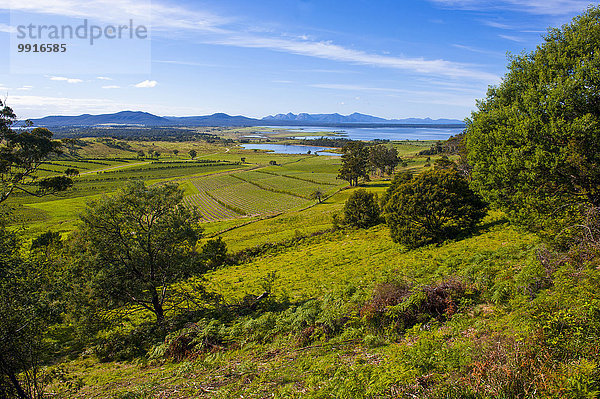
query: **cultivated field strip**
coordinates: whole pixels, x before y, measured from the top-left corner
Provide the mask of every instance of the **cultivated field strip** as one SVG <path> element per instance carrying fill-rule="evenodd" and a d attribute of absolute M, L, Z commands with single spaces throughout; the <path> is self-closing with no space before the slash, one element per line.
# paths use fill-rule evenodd
<path fill-rule="evenodd" d="M 222 187 L 211 191 L 211 194 L 225 203 L 242 210 L 247 214 L 251 215 L 276 212 L 281 211 L 305 204 L 307 200 L 285 194 L 268 191 L 260 188 L 252 184 L 240 181 L 238 184 Z"/>
<path fill-rule="evenodd" d="M 279 180 L 279 177 L 266 174 L 257 174 L 253 172 L 238 173 L 239 177 L 228 175 L 208 176 L 192 180 L 192 182 L 201 194 L 190 196 L 188 200 L 199 208 L 207 220 L 216 220 L 237 217 L 242 214 L 254 215 L 278 212 L 308 204 L 308 200 L 299 196 L 308 196 L 308 188 L 299 183 L 305 183 L 292 179 L 285 179 L 281 181 L 268 181 L 274 178 Z M 260 181 L 257 177 L 264 177 Z M 256 184 L 249 183 L 256 181 Z"/>
<path fill-rule="evenodd" d="M 241 215 L 221 205 L 204 192 L 202 193 L 186 197 L 184 201 L 187 205 L 192 205 L 198 208 L 204 220 L 211 221 L 233 218 L 241 216 Z"/>
<path fill-rule="evenodd" d="M 318 188 L 322 190 L 330 186 L 321 187 L 316 184 L 300 180 L 292 179 L 282 176 L 265 175 L 269 177 L 264 178 L 259 181 L 260 184 L 273 190 L 288 192 L 296 196 L 304 197 L 305 199 L 309 198 L 310 194 Z"/>
<path fill-rule="evenodd" d="M 273 176 L 274 175 L 281 176 L 293 180 L 299 181 L 303 181 L 314 184 L 320 186 L 326 185 L 331 186 L 339 186 L 344 184 L 340 179 L 336 179 L 336 175 L 329 173 L 309 172 L 293 170 L 286 170 L 282 172 L 274 171 L 270 170 L 268 171 L 264 171 L 257 171 L 254 173 L 265 175 L 266 178 L 269 175 Z"/>

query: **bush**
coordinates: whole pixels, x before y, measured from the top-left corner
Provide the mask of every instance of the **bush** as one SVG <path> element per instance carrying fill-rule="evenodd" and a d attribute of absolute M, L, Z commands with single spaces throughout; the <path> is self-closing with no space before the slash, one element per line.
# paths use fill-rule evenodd
<path fill-rule="evenodd" d="M 366 322 L 377 328 L 390 326 L 398 331 L 402 331 L 418 323 L 423 323 L 428 321 L 432 318 L 444 320 L 456 313 L 459 307 L 459 301 L 469 294 L 465 284 L 458 280 L 450 279 L 442 282 L 415 288 L 404 282 L 387 282 L 379 284 L 375 287 L 372 298 L 364 304 L 360 312 Z"/>
<path fill-rule="evenodd" d="M 597 52 L 600 41 L 600 7 L 590 7 L 588 11 L 560 29 L 551 29 L 540 46 L 534 51 L 513 57 L 501 84 L 488 90 L 487 98 L 478 102 L 478 109 L 467 122 L 466 141 L 469 162 L 473 165 L 473 186 L 491 203 L 506 211 L 512 221 L 533 231 L 543 233 L 551 241 L 568 226 L 578 224 L 581 213 L 578 204 L 600 206 L 600 143 L 598 132 L 600 125 L 600 95 L 597 72 L 600 62 Z"/>
<path fill-rule="evenodd" d="M 377 203 L 376 195 L 360 188 L 359 190 L 355 191 L 346 202 L 344 208 L 344 222 L 345 224 L 361 228 L 368 228 L 380 223 L 381 219 L 380 213 L 380 209 Z"/>
<path fill-rule="evenodd" d="M 486 206 L 482 199 L 471 190 L 467 181 L 455 170 L 449 169 L 429 170 L 403 183 L 390 187 L 392 191 L 385 193 L 388 200 L 384 208 L 386 221 L 390 229 L 392 239 L 410 248 L 415 248 L 430 243 L 456 238 L 459 234 L 473 229 L 478 222 L 486 215 L 485 210 Z"/>
<path fill-rule="evenodd" d="M 228 260 L 226 243 L 220 237 L 213 239 L 209 240 L 202 246 L 200 258 L 207 263 L 208 270 L 210 269 L 221 266 Z"/>

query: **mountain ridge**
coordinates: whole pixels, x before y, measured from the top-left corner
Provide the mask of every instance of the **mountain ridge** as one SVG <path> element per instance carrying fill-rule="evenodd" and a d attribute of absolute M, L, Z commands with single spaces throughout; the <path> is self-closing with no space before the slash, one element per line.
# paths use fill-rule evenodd
<path fill-rule="evenodd" d="M 463 121 L 452 119 L 411 118 L 401 119 L 386 119 L 356 112 L 348 115 L 342 115 L 337 113 L 325 114 L 292 113 L 271 115 L 259 119 L 246 117 L 242 115 L 229 115 L 225 113 L 216 113 L 209 115 L 179 117 L 173 116 L 158 116 L 147 112 L 137 111 L 121 111 L 116 113 L 95 115 L 85 114 L 74 116 L 55 115 L 31 120 L 37 126 L 86 126 L 109 125 L 177 126 L 266 126 L 299 125 L 322 125 L 326 126 L 362 124 L 389 125 L 464 125 Z"/>

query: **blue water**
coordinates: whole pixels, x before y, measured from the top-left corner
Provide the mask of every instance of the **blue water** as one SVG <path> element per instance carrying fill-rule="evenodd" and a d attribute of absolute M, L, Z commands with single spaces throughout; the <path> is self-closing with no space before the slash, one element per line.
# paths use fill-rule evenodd
<path fill-rule="evenodd" d="M 286 145 L 281 144 L 244 144 L 241 146 L 245 149 L 249 149 L 266 150 L 271 151 L 275 153 L 286 154 L 306 154 L 309 150 L 313 154 L 338 156 L 342 154 L 339 154 L 324 152 L 330 148 L 315 146 Z"/>
<path fill-rule="evenodd" d="M 394 141 L 413 140 L 445 140 L 452 136 L 462 132 L 463 128 L 408 127 L 374 127 L 364 128 L 318 127 L 289 126 L 281 128 L 287 129 L 293 132 L 331 132 L 338 133 L 335 137 L 342 137 L 354 140 L 371 140 L 378 139 Z M 307 137 L 297 137 L 303 139 L 313 139 L 318 137 L 312 136 Z"/>

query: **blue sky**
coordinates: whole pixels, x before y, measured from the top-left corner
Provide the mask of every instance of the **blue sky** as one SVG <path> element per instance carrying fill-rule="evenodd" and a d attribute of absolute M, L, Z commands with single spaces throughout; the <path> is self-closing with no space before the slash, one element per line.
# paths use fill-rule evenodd
<path fill-rule="evenodd" d="M 151 7 L 152 19 L 151 55 L 145 68 L 132 68 L 121 73 L 102 73 L 102 63 L 86 64 L 90 60 L 64 58 L 63 67 L 44 73 L 11 73 L 9 37 L 15 34 L 10 12 L 23 18 L 46 21 L 94 19 L 104 23 L 116 23 L 139 18 L 149 10 L 145 1 L 125 0 L 13 0 L 11 7 L 2 4 L 11 0 L 0 2 L 0 47 L 6 50 L 0 61 L 0 92 L 20 117 L 37 117 L 56 114 L 102 113 L 123 110 L 140 110 L 162 115 L 201 115 L 219 112 L 257 117 L 278 113 L 297 112 L 346 114 L 358 112 L 389 118 L 423 117 L 464 119 L 475 108 L 475 100 L 484 97 L 488 85 L 497 84 L 505 72 L 507 52 L 518 53 L 535 49 L 548 27 L 556 27 L 568 22 L 593 2 L 573 0 L 343 0 L 168 1 L 154 0 Z M 93 55 L 104 61 L 116 62 L 122 54 L 109 46 L 97 46 Z"/>

